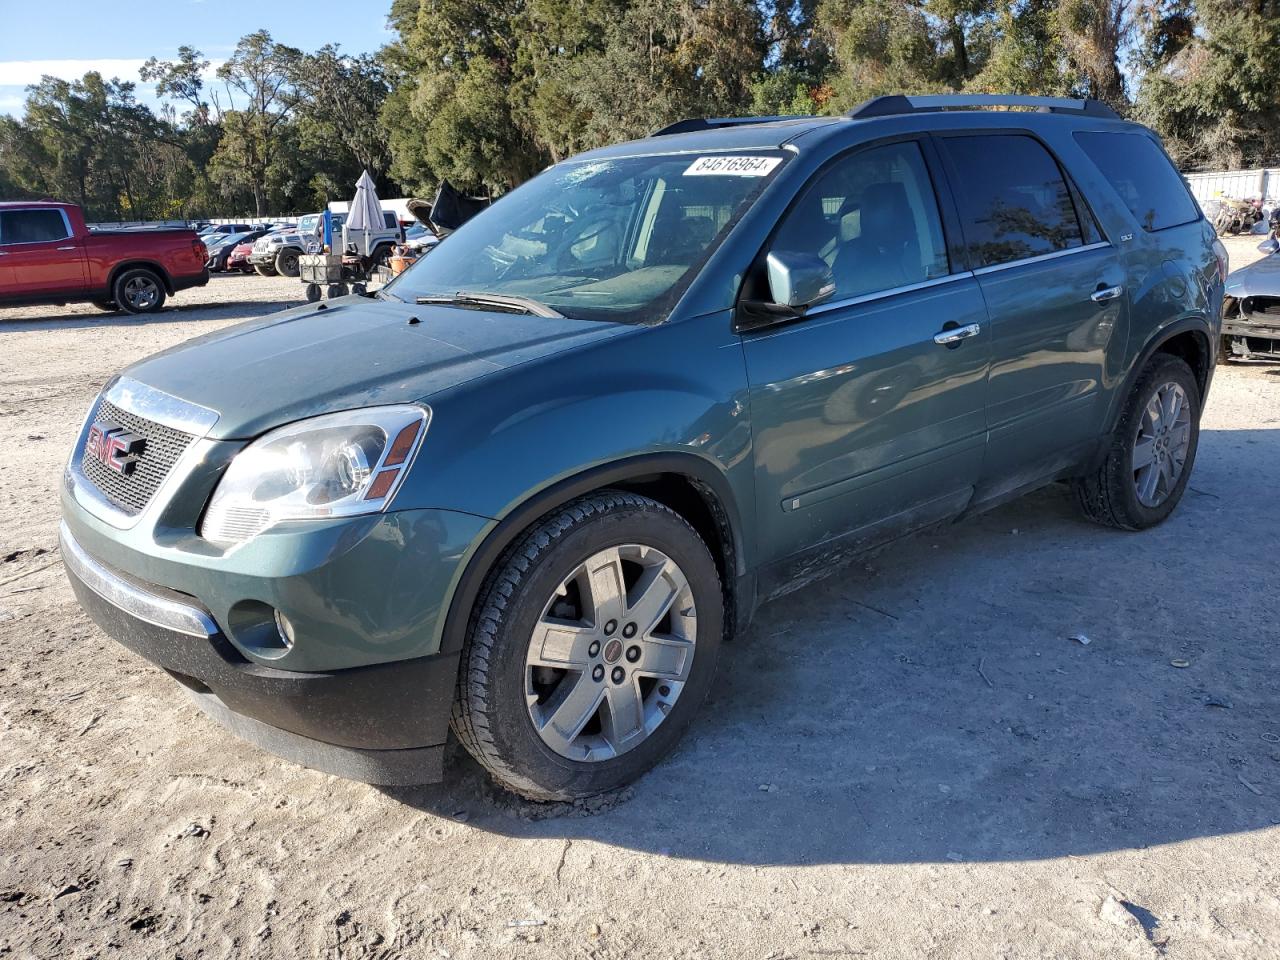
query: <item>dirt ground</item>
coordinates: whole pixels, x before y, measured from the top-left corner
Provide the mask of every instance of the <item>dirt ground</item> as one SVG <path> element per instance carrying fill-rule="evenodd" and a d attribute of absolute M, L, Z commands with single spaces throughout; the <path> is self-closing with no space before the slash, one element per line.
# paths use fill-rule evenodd
<path fill-rule="evenodd" d="M 1189 493 L 1169 523 L 1141 535 L 1108 532 L 1080 521 L 1060 488 L 895 546 L 763 609 L 748 635 L 727 647 L 714 695 L 679 751 L 631 790 L 591 807 L 537 807 L 497 793 L 465 755 L 454 757 L 442 786 L 383 790 L 303 770 L 238 741 L 198 713 L 173 681 L 103 636 L 77 608 L 56 557 L 57 484 L 85 408 L 112 371 L 149 352 L 298 299 L 298 282 L 228 277 L 176 297 L 176 309 L 148 322 L 98 314 L 88 307 L 0 311 L 0 730 L 0 957 L 659 958 L 947 957 L 1004 958 L 1275 958 L 1280 952 L 1280 728 L 1276 609 L 1280 427 L 1280 367 L 1219 367 Z M 1238 266 L 1253 242 L 1232 244 Z"/>

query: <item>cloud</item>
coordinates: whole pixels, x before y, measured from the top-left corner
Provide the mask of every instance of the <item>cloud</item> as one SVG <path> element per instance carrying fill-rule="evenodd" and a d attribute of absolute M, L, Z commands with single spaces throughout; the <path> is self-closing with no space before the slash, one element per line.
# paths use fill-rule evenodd
<path fill-rule="evenodd" d="M 81 78 L 86 72 L 97 71 L 108 79 L 117 78 L 121 80 L 139 83 L 139 72 L 146 59 L 116 58 L 93 59 L 0 60 L 0 86 L 26 86 L 38 83 L 43 76 L 47 75 L 70 81 Z M 212 77 L 221 61 L 213 61 L 204 74 L 206 78 Z"/>

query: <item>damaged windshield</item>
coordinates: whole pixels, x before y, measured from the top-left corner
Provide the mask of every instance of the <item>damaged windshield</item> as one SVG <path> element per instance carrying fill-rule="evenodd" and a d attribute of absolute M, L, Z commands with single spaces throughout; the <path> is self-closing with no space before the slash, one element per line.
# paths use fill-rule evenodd
<path fill-rule="evenodd" d="M 573 318 L 643 323 L 664 318 L 707 257 L 783 163 L 782 152 L 754 151 L 748 154 L 649 156 L 564 163 L 553 167 L 476 216 L 387 288 L 396 298 L 477 307 L 481 294 L 518 298 Z"/>

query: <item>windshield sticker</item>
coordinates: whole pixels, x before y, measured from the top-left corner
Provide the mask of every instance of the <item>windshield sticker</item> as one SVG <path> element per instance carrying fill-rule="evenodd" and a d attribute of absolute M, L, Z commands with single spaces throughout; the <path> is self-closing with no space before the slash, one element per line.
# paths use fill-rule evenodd
<path fill-rule="evenodd" d="M 698 157 L 684 172 L 684 176 L 737 176 L 760 177 L 768 175 L 782 161 L 781 157 L 728 155 Z"/>

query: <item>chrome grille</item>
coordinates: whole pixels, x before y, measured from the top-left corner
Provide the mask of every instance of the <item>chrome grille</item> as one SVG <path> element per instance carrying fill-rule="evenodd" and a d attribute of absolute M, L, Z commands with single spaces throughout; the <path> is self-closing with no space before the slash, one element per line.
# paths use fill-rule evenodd
<path fill-rule="evenodd" d="M 177 461 L 195 438 L 191 435 L 126 411 L 103 399 L 91 419 L 114 423 L 143 438 L 144 442 L 141 454 L 133 471 L 127 475 L 116 472 L 94 457 L 85 457 L 83 448 L 78 453 L 81 470 L 86 478 L 95 485 L 110 502 L 129 515 L 136 515 L 146 506 Z"/>

